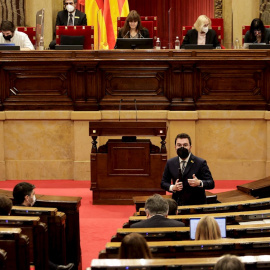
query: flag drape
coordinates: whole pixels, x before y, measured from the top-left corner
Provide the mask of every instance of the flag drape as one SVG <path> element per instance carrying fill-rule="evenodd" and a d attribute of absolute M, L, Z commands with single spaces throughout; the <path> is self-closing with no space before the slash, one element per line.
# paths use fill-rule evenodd
<path fill-rule="evenodd" d="M 117 17 L 125 17 L 129 14 L 129 9 L 128 0 L 85 0 L 85 11 L 87 18 L 88 25 L 93 25 L 94 29 L 95 37 L 94 36 L 95 44 L 95 49 L 112 49 L 114 48 L 117 36 Z"/>

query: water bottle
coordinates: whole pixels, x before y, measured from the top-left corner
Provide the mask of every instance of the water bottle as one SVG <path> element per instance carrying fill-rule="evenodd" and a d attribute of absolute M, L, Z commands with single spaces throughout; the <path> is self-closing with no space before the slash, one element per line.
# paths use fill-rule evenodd
<path fill-rule="evenodd" d="M 39 50 L 44 50 L 44 41 L 43 36 L 40 37 L 39 46 Z"/>
<path fill-rule="evenodd" d="M 175 45 L 175 50 L 179 50 L 180 48 L 180 41 L 178 36 L 176 36 Z"/>
<path fill-rule="evenodd" d="M 235 49 L 239 49 L 240 48 L 239 43 L 238 37 L 237 39 L 236 37 L 235 44 Z"/>
<path fill-rule="evenodd" d="M 161 43 L 159 38 L 157 38 L 156 43 L 156 50 L 160 50 L 161 48 Z"/>

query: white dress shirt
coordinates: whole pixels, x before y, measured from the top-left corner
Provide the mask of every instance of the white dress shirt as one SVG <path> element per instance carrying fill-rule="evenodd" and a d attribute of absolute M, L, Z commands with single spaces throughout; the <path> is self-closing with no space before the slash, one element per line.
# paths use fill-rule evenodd
<path fill-rule="evenodd" d="M 35 50 L 34 47 L 29 38 L 28 35 L 22 32 L 15 30 L 14 35 L 11 39 L 10 41 L 4 39 L 3 35 L 4 34 L 0 33 L 0 43 L 5 44 L 14 43 L 16 47 L 17 46 L 20 46 L 20 49 L 27 48 L 29 48 L 31 50 Z"/>

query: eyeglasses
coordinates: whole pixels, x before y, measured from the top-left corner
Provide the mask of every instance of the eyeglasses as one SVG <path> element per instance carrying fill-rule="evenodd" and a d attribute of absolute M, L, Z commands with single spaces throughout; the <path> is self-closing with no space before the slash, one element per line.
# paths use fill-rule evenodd
<path fill-rule="evenodd" d="M 75 3 L 73 2 L 67 2 L 63 5 L 73 5 Z"/>

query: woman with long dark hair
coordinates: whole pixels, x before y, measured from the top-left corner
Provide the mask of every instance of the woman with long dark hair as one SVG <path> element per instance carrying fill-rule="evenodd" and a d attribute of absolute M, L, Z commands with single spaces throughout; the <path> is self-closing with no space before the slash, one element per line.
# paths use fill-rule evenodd
<path fill-rule="evenodd" d="M 259 18 L 255 18 L 251 23 L 250 30 L 246 32 L 244 40 L 244 43 L 264 43 L 269 44 L 270 40 L 270 30 L 265 28 L 264 24 L 263 23 Z"/>
<path fill-rule="evenodd" d="M 141 25 L 141 20 L 140 16 L 137 12 L 136 10 L 132 10 L 127 17 L 124 25 L 119 31 L 118 38 L 149 38 L 149 31 Z"/>

